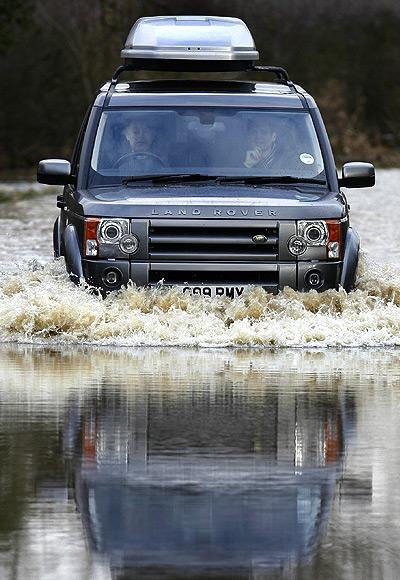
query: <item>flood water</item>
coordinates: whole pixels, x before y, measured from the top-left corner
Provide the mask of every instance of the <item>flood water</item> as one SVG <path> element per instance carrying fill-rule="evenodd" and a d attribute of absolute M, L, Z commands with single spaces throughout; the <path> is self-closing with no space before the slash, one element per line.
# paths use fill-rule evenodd
<path fill-rule="evenodd" d="M 30 184 L 0 184 L 0 564 L 0 579 L 224 579 L 397 579 L 400 575 L 400 442 L 400 256 L 397 195 L 400 170 L 379 171 L 377 188 L 349 194 L 354 224 L 361 235 L 363 251 L 356 291 L 301 294 L 288 290 L 275 297 L 254 290 L 238 300 L 187 298 L 173 292 L 128 289 L 103 301 L 67 281 L 62 262 L 51 259 L 51 224 L 57 213 L 54 193 L 26 192 Z"/>

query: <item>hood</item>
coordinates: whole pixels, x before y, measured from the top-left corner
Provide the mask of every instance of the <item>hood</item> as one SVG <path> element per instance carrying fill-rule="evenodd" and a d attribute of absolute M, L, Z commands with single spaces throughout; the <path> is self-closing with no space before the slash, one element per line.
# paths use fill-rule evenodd
<path fill-rule="evenodd" d="M 77 191 L 78 212 L 87 216 L 140 218 L 168 218 L 247 219 L 339 219 L 345 216 L 346 209 L 345 200 L 339 192 L 329 192 L 324 188 L 318 189 L 309 187 L 293 188 L 234 185 L 202 186 L 187 184 L 177 186 L 168 185 L 145 187 L 137 185 L 117 188 L 96 188 Z"/>

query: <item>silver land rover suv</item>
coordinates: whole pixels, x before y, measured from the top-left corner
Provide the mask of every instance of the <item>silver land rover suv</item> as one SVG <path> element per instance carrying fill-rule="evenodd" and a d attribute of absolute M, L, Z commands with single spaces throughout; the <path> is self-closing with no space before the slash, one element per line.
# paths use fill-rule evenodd
<path fill-rule="evenodd" d="M 161 284 L 180 287 L 184 293 L 239 297 L 247 285 L 258 285 L 273 293 L 287 286 L 302 291 L 354 286 L 360 239 L 349 223 L 349 208 L 341 187 L 366 187 L 374 185 L 375 173 L 372 164 L 359 162 L 345 163 L 339 179 L 324 123 L 313 98 L 291 80 L 282 67 L 256 65 L 259 55 L 247 26 L 240 19 L 199 16 L 142 18 L 133 25 L 121 54 L 124 61 L 110 81 L 101 88 L 83 122 L 71 161 L 56 159 L 41 160 L 38 169 L 38 182 L 65 186 L 57 202 L 61 212 L 54 225 L 54 256 L 63 256 L 71 278 L 76 282 L 84 279 L 104 293 L 131 283 L 141 286 Z M 117 82 L 121 74 L 129 71 L 136 77 L 144 70 L 178 72 L 179 79 Z M 226 80 L 235 70 L 259 80 Z M 261 79 L 273 75 L 270 83 Z"/>

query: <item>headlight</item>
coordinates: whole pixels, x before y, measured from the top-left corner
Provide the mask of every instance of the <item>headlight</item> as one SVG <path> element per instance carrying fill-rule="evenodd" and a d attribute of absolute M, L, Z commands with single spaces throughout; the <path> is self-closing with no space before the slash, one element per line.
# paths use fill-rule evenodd
<path fill-rule="evenodd" d="M 134 254 L 137 250 L 139 246 L 139 241 L 136 235 L 130 233 L 130 220 L 123 218 L 85 218 L 84 223 L 84 229 L 83 252 L 85 257 L 117 257 L 122 252 L 125 254 Z"/>
<path fill-rule="evenodd" d="M 322 247 L 318 253 L 321 259 L 323 255 L 328 259 L 332 259 L 336 260 L 341 258 L 342 254 L 342 223 L 344 220 L 329 220 L 301 220 L 297 222 L 297 235 L 292 236 L 288 242 L 288 248 L 292 255 L 297 256 L 303 255 L 309 247 Z"/>
<path fill-rule="evenodd" d="M 102 219 L 99 228 L 98 232 L 99 238 L 100 243 L 111 244 L 117 244 L 125 234 L 128 234 L 129 230 L 129 220 L 125 219 Z"/>
<path fill-rule="evenodd" d="M 309 246 L 321 246 L 326 245 L 328 238 L 328 228 L 325 221 L 320 220 L 316 221 L 298 221 L 298 234 L 304 238 Z"/>

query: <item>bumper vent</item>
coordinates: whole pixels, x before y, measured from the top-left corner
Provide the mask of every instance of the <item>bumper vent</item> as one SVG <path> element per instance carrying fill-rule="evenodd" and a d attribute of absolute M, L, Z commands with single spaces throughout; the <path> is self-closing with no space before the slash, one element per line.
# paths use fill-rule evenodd
<path fill-rule="evenodd" d="M 257 270 L 249 271 L 242 271 L 239 269 L 235 271 L 218 271 L 212 270 L 204 271 L 182 270 L 169 270 L 167 264 L 165 269 L 151 270 L 149 280 L 150 283 L 154 284 L 161 281 L 165 284 L 178 285 L 184 284 L 199 285 L 233 285 L 237 286 L 246 285 L 259 285 L 264 286 L 273 291 L 277 291 L 279 274 L 277 270 L 271 271 L 262 271 Z"/>

